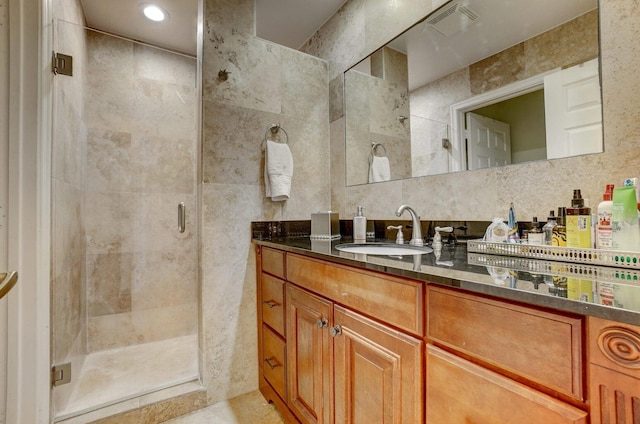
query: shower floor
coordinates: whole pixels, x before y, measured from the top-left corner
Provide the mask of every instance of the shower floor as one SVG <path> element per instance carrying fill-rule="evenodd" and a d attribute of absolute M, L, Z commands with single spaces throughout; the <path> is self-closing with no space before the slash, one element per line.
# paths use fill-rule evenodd
<path fill-rule="evenodd" d="M 199 375 L 198 368 L 198 343 L 196 334 L 165 340 L 88 354 L 79 376 L 72 376 L 76 383 L 65 410 L 55 413 L 58 418 L 74 416 L 125 400 L 197 379 Z"/>

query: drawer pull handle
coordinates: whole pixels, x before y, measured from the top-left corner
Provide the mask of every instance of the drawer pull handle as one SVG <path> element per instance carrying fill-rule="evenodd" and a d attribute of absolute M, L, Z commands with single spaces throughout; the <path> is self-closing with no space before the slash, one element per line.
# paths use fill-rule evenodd
<path fill-rule="evenodd" d="M 270 301 L 263 301 L 263 305 L 264 304 L 270 308 L 273 308 L 279 305 L 278 303 L 272 300 L 268 300 Z"/>
<path fill-rule="evenodd" d="M 265 358 L 264 361 L 272 370 L 279 366 L 280 364 L 276 362 L 274 363 L 273 361 L 275 360 L 272 358 Z"/>
<path fill-rule="evenodd" d="M 330 329 L 330 334 L 332 337 L 336 337 L 341 335 L 342 334 L 342 330 L 340 325 L 336 325 Z"/>
<path fill-rule="evenodd" d="M 326 318 L 322 318 L 317 321 L 317 327 L 321 329 L 327 327 L 328 327 L 328 321 Z"/>

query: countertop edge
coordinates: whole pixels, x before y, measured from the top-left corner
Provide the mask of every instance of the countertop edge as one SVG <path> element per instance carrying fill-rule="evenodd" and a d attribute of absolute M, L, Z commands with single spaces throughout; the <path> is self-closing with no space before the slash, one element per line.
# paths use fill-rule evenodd
<path fill-rule="evenodd" d="M 326 253 L 318 252 L 280 242 L 276 242 L 267 240 L 253 239 L 254 244 L 268 247 L 317 259 L 370 271 L 380 272 L 391 276 L 402 277 L 447 287 L 457 288 L 475 293 L 512 301 L 527 305 L 551 309 L 562 312 L 595 317 L 632 325 L 640 325 L 640 313 L 628 310 L 593 303 L 589 303 L 501 286 L 493 285 L 471 279 L 463 279 L 401 269 L 336 256 Z M 446 274 L 446 269 L 442 273 Z"/>

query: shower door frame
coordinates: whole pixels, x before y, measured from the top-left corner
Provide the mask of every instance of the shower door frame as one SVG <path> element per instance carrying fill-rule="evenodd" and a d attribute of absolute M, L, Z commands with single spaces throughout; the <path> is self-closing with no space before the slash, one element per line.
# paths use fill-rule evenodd
<path fill-rule="evenodd" d="M 50 421 L 49 318 L 50 189 L 51 95 L 50 53 L 51 49 L 51 0 L 21 0 L 9 2 L 9 85 L 10 89 L 9 138 L 9 236 L 8 265 L 19 272 L 20 282 L 12 291 L 13 300 L 8 306 L 7 407 L 6 416 L 7 422 L 46 423 Z"/>

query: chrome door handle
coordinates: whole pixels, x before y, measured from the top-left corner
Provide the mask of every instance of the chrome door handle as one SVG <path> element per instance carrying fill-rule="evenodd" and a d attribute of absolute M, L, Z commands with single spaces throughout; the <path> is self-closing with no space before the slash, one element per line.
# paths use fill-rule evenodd
<path fill-rule="evenodd" d="M 0 278 L 2 281 L 0 284 L 0 300 L 14 287 L 17 282 L 18 278 L 18 273 L 15 271 L 7 273 L 0 273 Z"/>
<path fill-rule="evenodd" d="M 178 205 L 178 229 L 180 233 L 184 233 L 185 232 L 186 222 L 186 211 L 185 209 L 186 207 L 184 202 L 180 202 Z"/>

